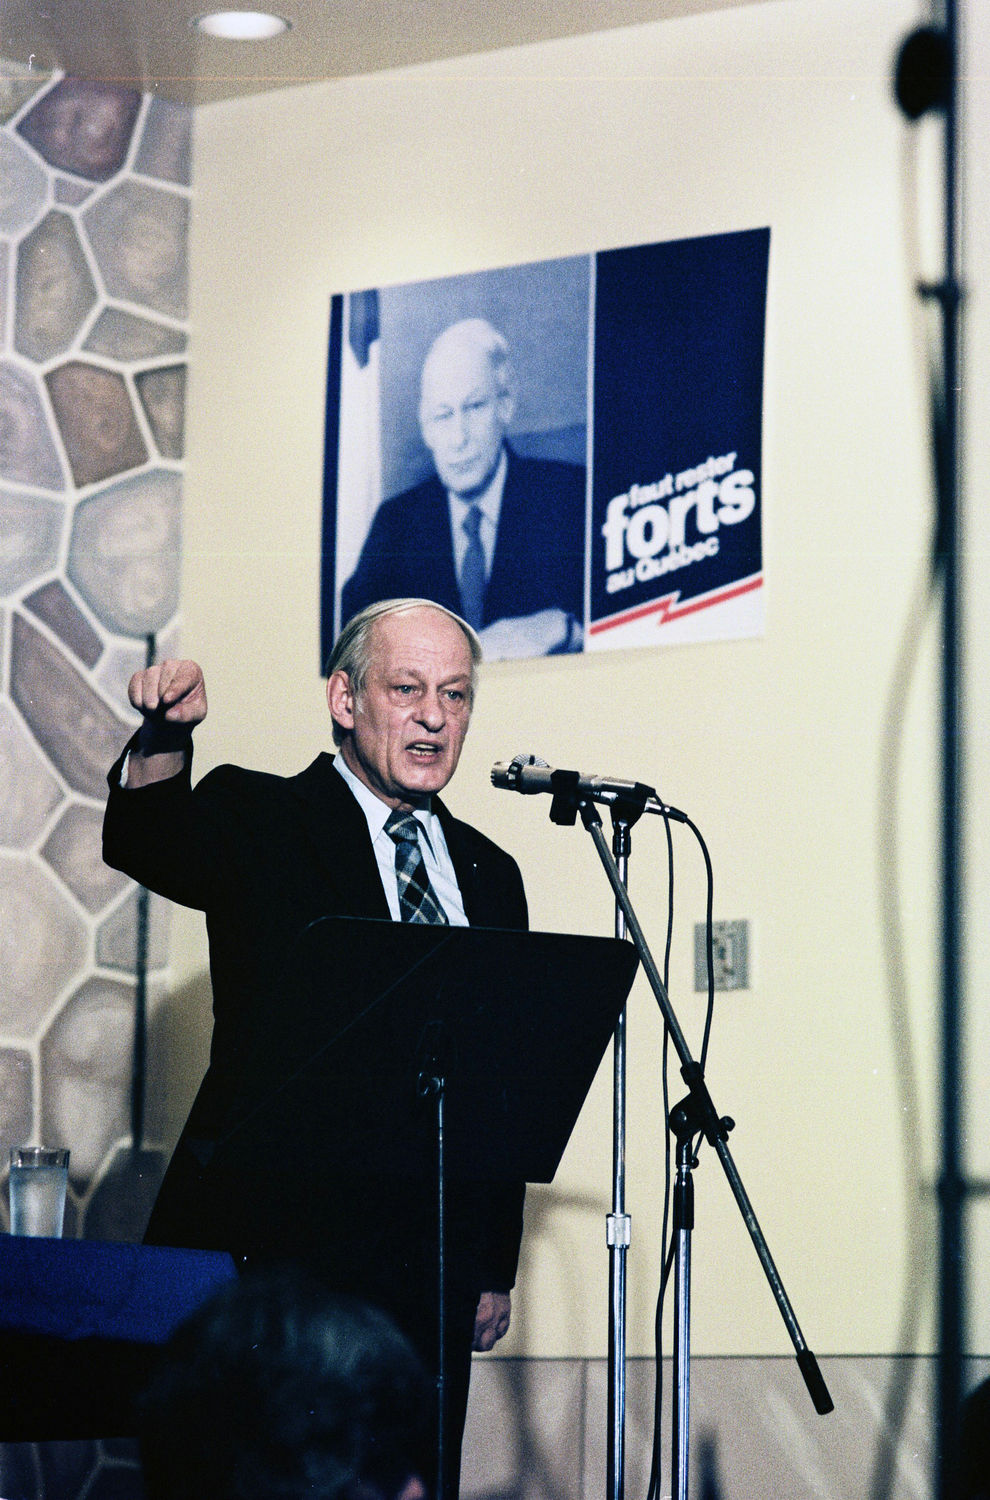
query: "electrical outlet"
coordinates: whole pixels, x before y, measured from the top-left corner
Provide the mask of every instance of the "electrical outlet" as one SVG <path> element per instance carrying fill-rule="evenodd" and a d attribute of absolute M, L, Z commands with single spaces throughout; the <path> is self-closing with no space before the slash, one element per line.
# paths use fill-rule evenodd
<path fill-rule="evenodd" d="M 714 986 L 717 991 L 749 989 L 750 958 L 749 920 L 714 921 L 712 927 Z M 705 923 L 697 923 L 695 927 L 695 992 L 707 992 L 708 985 Z"/>

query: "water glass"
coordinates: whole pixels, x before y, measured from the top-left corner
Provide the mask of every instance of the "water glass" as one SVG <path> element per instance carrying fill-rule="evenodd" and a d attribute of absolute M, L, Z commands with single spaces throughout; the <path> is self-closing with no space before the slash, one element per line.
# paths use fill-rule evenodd
<path fill-rule="evenodd" d="M 70 1151 L 66 1149 L 31 1146 L 19 1146 L 11 1149 L 9 1181 L 10 1201 L 10 1226 L 12 1234 L 56 1238 L 61 1237 L 62 1232 Z"/>

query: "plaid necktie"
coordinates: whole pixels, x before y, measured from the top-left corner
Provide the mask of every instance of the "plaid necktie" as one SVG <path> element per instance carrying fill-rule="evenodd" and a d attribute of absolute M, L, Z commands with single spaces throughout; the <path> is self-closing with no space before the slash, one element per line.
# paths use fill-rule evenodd
<path fill-rule="evenodd" d="M 396 845 L 395 867 L 398 887 L 401 921 L 441 925 L 448 925 L 448 918 L 429 882 L 418 839 L 418 821 L 412 814 L 393 810 L 386 821 L 385 829 Z"/>
<path fill-rule="evenodd" d="M 486 584 L 486 570 L 484 549 L 480 539 L 481 513 L 478 504 L 471 504 L 462 523 L 462 527 L 469 540 L 461 566 L 460 588 L 463 616 L 476 630 L 481 627 L 483 616 L 484 596 Z"/>

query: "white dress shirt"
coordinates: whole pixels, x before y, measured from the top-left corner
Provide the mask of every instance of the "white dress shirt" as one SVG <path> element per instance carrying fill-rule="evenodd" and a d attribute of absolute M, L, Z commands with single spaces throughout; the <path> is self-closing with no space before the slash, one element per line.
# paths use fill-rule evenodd
<path fill-rule="evenodd" d="M 354 795 L 366 818 L 385 894 L 393 921 L 401 920 L 397 879 L 395 869 L 396 843 L 385 830 L 385 824 L 392 809 L 358 778 L 338 752 L 332 764 Z M 419 844 L 430 883 L 448 918 L 451 925 L 468 926 L 463 901 L 440 821 L 432 810 L 414 809 L 414 815 L 418 823 Z"/>

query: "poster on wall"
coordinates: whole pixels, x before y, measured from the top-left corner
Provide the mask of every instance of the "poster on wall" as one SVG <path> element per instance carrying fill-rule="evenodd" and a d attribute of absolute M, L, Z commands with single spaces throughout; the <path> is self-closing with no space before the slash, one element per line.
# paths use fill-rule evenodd
<path fill-rule="evenodd" d="M 429 597 L 471 620 L 489 660 L 753 636 L 763 633 L 761 498 L 762 399 L 769 228 L 612 250 L 331 297 L 324 480 L 321 647 L 324 662 L 343 623 L 366 604 L 390 597 Z"/>

